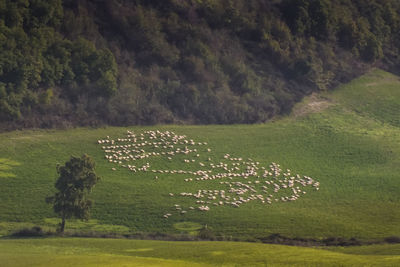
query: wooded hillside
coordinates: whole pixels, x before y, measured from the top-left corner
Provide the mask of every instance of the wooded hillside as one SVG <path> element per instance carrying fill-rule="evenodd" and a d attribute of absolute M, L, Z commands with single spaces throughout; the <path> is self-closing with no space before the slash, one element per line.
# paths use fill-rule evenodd
<path fill-rule="evenodd" d="M 374 65 L 395 72 L 399 71 L 400 23 L 400 2 L 396 0 L 207 0 L 146 0 L 126 1 L 122 0 L 86 1 L 0 0 L 0 124 L 2 130 L 24 127 L 67 127 L 77 125 L 120 125 L 166 123 L 247 123 L 264 122 L 277 115 L 289 112 L 294 103 L 313 91 L 327 90 L 358 75 Z"/>

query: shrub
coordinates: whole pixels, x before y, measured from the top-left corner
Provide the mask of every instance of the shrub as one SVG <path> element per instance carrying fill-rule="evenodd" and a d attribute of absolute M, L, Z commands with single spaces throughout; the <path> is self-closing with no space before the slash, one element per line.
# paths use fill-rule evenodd
<path fill-rule="evenodd" d="M 214 240 L 216 239 L 215 235 L 211 229 L 206 225 L 206 226 L 205 226 L 201 229 L 200 230 L 198 234 L 198 237 L 203 240 Z"/>
<path fill-rule="evenodd" d="M 396 243 L 400 243 L 400 236 L 391 236 L 384 239 L 384 241 L 388 243 L 394 244 Z"/>
<path fill-rule="evenodd" d="M 362 245 L 362 242 L 356 238 L 353 237 L 353 238 L 348 239 L 340 237 L 332 237 L 321 240 L 323 241 L 321 242 L 328 246 L 355 246 Z"/>
<path fill-rule="evenodd" d="M 18 231 L 13 233 L 12 236 L 17 237 L 41 237 L 49 234 L 50 233 L 45 233 L 41 227 L 39 226 L 35 226 L 31 228 L 24 228 Z"/>

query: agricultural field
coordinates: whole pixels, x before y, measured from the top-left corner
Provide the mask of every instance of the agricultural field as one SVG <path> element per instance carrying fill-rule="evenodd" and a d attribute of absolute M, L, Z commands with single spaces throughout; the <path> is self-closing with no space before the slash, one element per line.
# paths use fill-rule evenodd
<path fill-rule="evenodd" d="M 59 221 L 43 199 L 53 193 L 57 164 L 64 164 L 71 155 L 79 156 L 86 153 L 95 159 L 97 174 L 102 178 L 91 193 L 95 202 L 90 222 L 67 221 L 66 230 L 108 233 L 133 234 L 138 232 L 196 235 L 205 225 L 214 235 L 226 239 L 257 240 L 278 232 L 283 236 L 321 239 L 329 237 L 357 238 L 361 240 L 373 240 L 400 235 L 400 163 L 400 82 L 398 77 L 380 70 L 375 70 L 333 91 L 309 96 L 293 110 L 291 115 L 265 124 L 188 126 L 170 125 L 71 129 L 67 130 L 41 130 L 17 131 L 0 134 L 0 235 L 7 235 L 16 229 L 38 225 L 46 229 L 54 229 Z"/>
<path fill-rule="evenodd" d="M 0 240 L 0 257 L 2 261 L 2 266 L 190 266 L 301 266 L 398 266 L 400 262 L 400 245 L 381 245 L 341 248 L 336 248 L 331 250 L 312 248 L 237 242 L 176 242 L 141 240 L 70 238 L 49 238 L 47 239 L 6 239 Z"/>

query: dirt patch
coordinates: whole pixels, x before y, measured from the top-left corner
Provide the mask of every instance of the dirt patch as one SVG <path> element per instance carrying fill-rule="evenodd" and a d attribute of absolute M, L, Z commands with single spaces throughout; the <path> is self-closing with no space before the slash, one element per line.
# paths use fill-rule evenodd
<path fill-rule="evenodd" d="M 333 104 L 332 100 L 325 98 L 322 97 L 316 93 L 314 93 L 304 99 L 303 103 L 300 104 L 293 109 L 292 114 L 295 117 L 301 117 L 311 113 L 316 113 L 320 112 L 333 105 Z"/>
<path fill-rule="evenodd" d="M 41 134 L 36 134 L 38 135 L 22 136 L 18 136 L 12 137 L 9 139 L 20 140 L 28 140 L 41 137 L 44 135 Z"/>
<path fill-rule="evenodd" d="M 369 87 L 376 86 L 382 83 L 374 82 L 370 82 L 372 83 L 367 83 L 366 86 Z"/>

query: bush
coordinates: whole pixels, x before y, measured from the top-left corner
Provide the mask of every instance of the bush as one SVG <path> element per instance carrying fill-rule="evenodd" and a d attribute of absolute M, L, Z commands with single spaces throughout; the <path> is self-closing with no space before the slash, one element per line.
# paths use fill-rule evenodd
<path fill-rule="evenodd" d="M 362 245 L 362 242 L 356 238 L 353 237 L 353 238 L 348 239 L 340 237 L 332 237 L 322 240 L 323 243 L 328 246 L 355 246 Z"/>
<path fill-rule="evenodd" d="M 206 226 L 205 226 L 201 229 L 200 230 L 198 234 L 198 237 L 203 240 L 210 240 L 212 241 L 216 239 L 215 235 L 211 229 L 206 225 Z"/>
<path fill-rule="evenodd" d="M 45 233 L 41 227 L 39 226 L 35 226 L 31 228 L 24 228 L 18 231 L 13 233 L 12 236 L 17 237 L 42 237 L 47 235 L 50 233 Z"/>
<path fill-rule="evenodd" d="M 385 238 L 384 241 L 391 244 L 400 243 L 400 236 L 392 236 Z"/>

